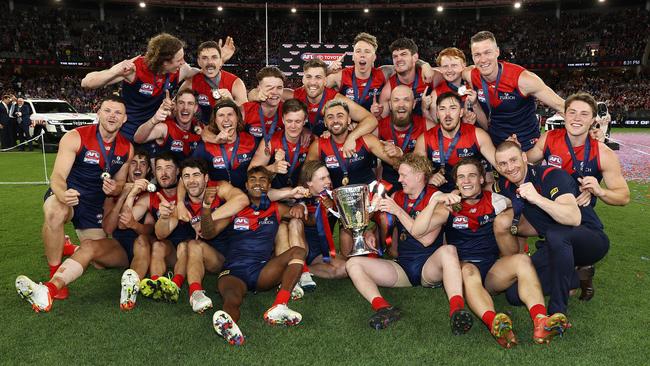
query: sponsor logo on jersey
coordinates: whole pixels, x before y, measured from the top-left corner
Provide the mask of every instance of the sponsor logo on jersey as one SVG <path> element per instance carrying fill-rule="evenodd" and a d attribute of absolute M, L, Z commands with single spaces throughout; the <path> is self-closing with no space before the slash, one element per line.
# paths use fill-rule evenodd
<path fill-rule="evenodd" d="M 516 96 L 511 94 L 507 92 L 503 93 L 500 93 L 499 95 L 499 99 L 503 101 L 504 100 L 515 100 L 516 98 Z"/>
<path fill-rule="evenodd" d="M 325 163 L 327 168 L 338 168 L 339 166 L 338 160 L 337 160 L 336 156 L 332 155 L 328 155 L 325 159 Z"/>
<path fill-rule="evenodd" d="M 494 218 L 490 215 L 486 214 L 478 217 L 478 222 L 481 226 L 493 221 L 494 221 Z"/>
<path fill-rule="evenodd" d="M 366 158 L 362 155 L 360 155 L 355 152 L 351 158 L 349 158 L 349 162 L 351 163 L 354 162 L 362 161 Z"/>
<path fill-rule="evenodd" d="M 257 137 L 262 137 L 263 133 L 262 132 L 262 127 L 260 126 L 250 126 L 249 129 L 249 133 L 254 136 Z"/>
<path fill-rule="evenodd" d="M 457 149 L 457 154 L 459 158 L 469 157 L 474 156 L 474 154 L 473 150 L 466 148 L 462 148 L 464 149 Z"/>
<path fill-rule="evenodd" d="M 149 95 L 153 95 L 154 89 L 154 85 L 147 83 L 143 83 L 140 88 L 139 91 L 140 94 Z"/>
<path fill-rule="evenodd" d="M 179 140 L 173 140 L 171 144 L 170 150 L 174 152 L 182 152 L 184 147 L 184 145 L 183 141 Z"/>
<path fill-rule="evenodd" d="M 100 156 L 99 152 L 92 150 L 87 150 L 84 156 L 84 163 L 86 163 L 98 165 L 100 161 Z"/>
<path fill-rule="evenodd" d="M 453 228 L 460 229 L 467 229 L 469 226 L 469 221 L 467 217 L 465 216 L 455 216 L 453 220 Z"/>
<path fill-rule="evenodd" d="M 559 156 L 555 155 L 551 155 L 548 159 L 548 164 L 555 167 L 560 168 L 562 167 L 562 158 Z"/>
<path fill-rule="evenodd" d="M 245 153 L 243 154 L 238 154 L 237 157 L 239 162 L 242 163 L 248 161 L 252 159 L 252 154 L 249 154 Z"/>
<path fill-rule="evenodd" d="M 222 156 L 214 156 L 212 160 L 212 164 L 214 168 L 225 168 L 225 162 Z"/>
<path fill-rule="evenodd" d="M 198 97 L 198 104 L 202 106 L 209 106 L 210 104 L 209 98 L 208 96 L 203 94 L 199 94 Z"/>
<path fill-rule="evenodd" d="M 275 223 L 275 221 L 270 217 L 263 217 L 265 218 L 258 219 L 258 224 L 261 225 L 271 225 Z"/>
<path fill-rule="evenodd" d="M 234 230 L 243 231 L 248 231 L 250 227 L 248 218 L 244 217 L 238 217 L 236 218 L 235 218 L 233 226 Z"/>

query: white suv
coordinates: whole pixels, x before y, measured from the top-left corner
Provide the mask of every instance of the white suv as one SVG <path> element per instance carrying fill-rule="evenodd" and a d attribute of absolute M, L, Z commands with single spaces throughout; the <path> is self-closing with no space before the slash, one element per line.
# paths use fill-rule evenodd
<path fill-rule="evenodd" d="M 67 101 L 56 99 L 26 99 L 25 102 L 29 104 L 32 110 L 31 118 L 32 124 L 30 128 L 30 133 L 34 136 L 40 134 L 40 131 L 44 129 L 45 133 L 45 140 L 48 142 L 57 142 L 67 132 L 77 127 L 85 125 L 97 123 L 96 118 L 96 114 L 80 113 L 75 110 Z"/>

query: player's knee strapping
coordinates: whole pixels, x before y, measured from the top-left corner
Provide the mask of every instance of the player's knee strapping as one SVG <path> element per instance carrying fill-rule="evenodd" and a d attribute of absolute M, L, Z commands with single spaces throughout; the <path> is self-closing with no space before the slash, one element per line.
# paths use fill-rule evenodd
<path fill-rule="evenodd" d="M 289 266 L 293 264 L 298 264 L 302 267 L 305 263 L 305 260 L 303 259 L 291 259 L 288 263 L 287 265 Z"/>

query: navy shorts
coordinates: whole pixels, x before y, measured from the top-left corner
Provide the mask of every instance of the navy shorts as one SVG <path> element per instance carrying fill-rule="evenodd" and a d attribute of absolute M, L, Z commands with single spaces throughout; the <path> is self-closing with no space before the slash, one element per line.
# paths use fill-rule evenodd
<path fill-rule="evenodd" d="M 398 257 L 397 263 L 402 267 L 406 274 L 412 286 L 421 286 L 422 282 L 421 276 L 424 265 L 428 259 L 432 254 L 428 254 L 413 258 L 409 258 L 407 259 Z"/>
<path fill-rule="evenodd" d="M 87 202 L 80 198 L 79 204 L 73 207 L 74 214 L 71 221 L 77 230 L 102 228 L 103 214 L 103 204 L 95 204 Z M 54 194 L 49 187 L 44 196 L 44 201 Z"/>
<path fill-rule="evenodd" d="M 138 235 L 134 230 L 128 229 L 124 230 L 120 229 L 117 229 L 113 232 L 112 237 L 119 242 L 119 243 L 125 251 L 127 255 L 129 263 L 131 263 L 133 259 L 133 251 L 134 243 Z"/>
<path fill-rule="evenodd" d="M 461 259 L 461 262 L 467 262 L 472 264 L 477 267 L 480 273 L 482 282 L 483 284 L 489 271 L 496 262 L 499 257 L 492 257 L 487 259 Z"/>
<path fill-rule="evenodd" d="M 255 291 L 256 289 L 258 279 L 262 270 L 268 261 L 256 261 L 246 260 L 244 261 L 233 261 L 232 263 L 226 262 L 224 265 L 224 269 L 219 275 L 220 278 L 226 275 L 231 275 L 237 277 L 245 283 L 248 291 Z"/>

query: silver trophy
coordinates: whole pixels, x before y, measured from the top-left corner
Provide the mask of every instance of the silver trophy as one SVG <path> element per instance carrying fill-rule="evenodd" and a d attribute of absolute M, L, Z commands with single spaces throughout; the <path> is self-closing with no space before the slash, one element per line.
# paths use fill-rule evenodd
<path fill-rule="evenodd" d="M 370 217 L 368 208 L 370 207 L 369 198 L 369 189 L 367 185 L 363 184 L 356 184 L 354 185 L 343 186 L 333 190 L 333 199 L 337 206 L 341 221 L 343 227 L 352 231 L 353 239 L 353 244 L 351 252 L 348 256 L 359 256 L 377 252 L 365 244 L 363 234 L 369 222 Z"/>

